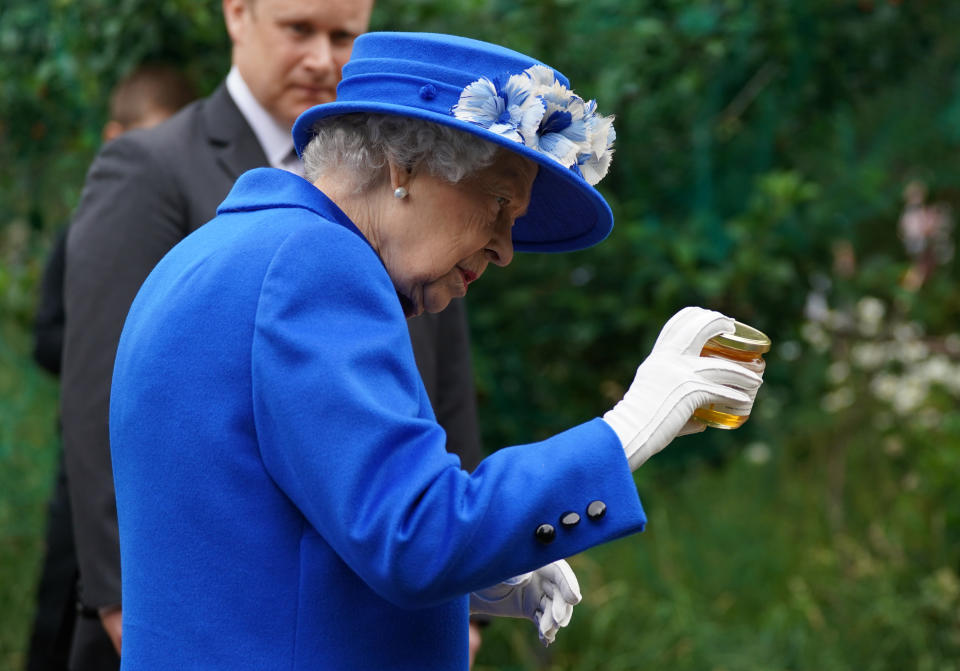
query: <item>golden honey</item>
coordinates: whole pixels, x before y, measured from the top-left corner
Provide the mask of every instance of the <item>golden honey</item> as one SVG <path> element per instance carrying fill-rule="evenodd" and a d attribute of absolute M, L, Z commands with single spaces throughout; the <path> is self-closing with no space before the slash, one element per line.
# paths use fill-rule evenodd
<path fill-rule="evenodd" d="M 766 364 L 762 355 L 769 350 L 771 345 L 770 339 L 760 331 L 740 322 L 735 322 L 735 329 L 733 333 L 719 335 L 707 341 L 701 352 L 701 356 L 721 358 L 733 361 L 752 371 L 762 375 Z M 734 429 L 739 427 L 749 418 L 749 407 L 738 407 L 734 404 L 716 403 L 694 410 L 693 417 L 711 427 L 723 429 Z"/>

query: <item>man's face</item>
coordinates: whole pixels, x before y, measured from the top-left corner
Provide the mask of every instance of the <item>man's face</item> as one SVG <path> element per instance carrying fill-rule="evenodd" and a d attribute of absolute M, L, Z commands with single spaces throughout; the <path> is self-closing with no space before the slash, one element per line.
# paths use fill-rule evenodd
<path fill-rule="evenodd" d="M 233 62 L 257 100 L 278 122 L 292 126 L 298 115 L 311 106 L 335 100 L 337 83 L 341 80 L 343 66 L 350 57 L 354 39 L 367 29 L 374 0 L 223 0 L 224 15 L 233 46 Z"/>

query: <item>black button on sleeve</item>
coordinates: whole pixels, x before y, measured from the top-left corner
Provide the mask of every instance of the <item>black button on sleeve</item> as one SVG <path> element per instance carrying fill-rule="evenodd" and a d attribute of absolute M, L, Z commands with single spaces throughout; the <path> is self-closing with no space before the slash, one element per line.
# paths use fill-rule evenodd
<path fill-rule="evenodd" d="M 535 530 L 535 536 L 538 541 L 543 544 L 549 544 L 555 539 L 556 535 L 555 528 L 549 524 L 542 524 Z"/>
<path fill-rule="evenodd" d="M 587 510 L 587 515 L 590 520 L 594 521 L 598 521 L 604 517 L 607 507 L 603 501 L 595 500 L 588 505 Z"/>
<path fill-rule="evenodd" d="M 566 529 L 570 529 L 576 526 L 580 521 L 580 515 L 572 510 L 563 514 L 560 519 L 560 524 Z"/>

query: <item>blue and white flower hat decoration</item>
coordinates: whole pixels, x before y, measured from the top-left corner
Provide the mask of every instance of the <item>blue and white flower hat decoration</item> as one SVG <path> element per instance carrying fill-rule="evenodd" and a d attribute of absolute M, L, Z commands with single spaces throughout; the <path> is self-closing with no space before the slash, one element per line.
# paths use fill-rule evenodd
<path fill-rule="evenodd" d="M 604 198 L 593 187 L 608 172 L 615 138 L 612 118 L 599 115 L 595 101 L 585 101 L 570 90 L 569 81 L 561 73 L 523 54 L 496 45 L 461 37 L 426 33 L 381 33 L 367 33 L 356 39 L 350 61 L 345 65 L 336 102 L 318 105 L 302 113 L 293 127 L 294 144 L 299 155 L 311 138 L 315 122 L 331 116 L 362 112 L 403 115 L 450 126 L 483 138 L 533 160 L 540 166 L 527 214 L 517 221 L 513 229 L 514 248 L 519 251 L 558 252 L 582 249 L 602 241 L 613 228 L 613 215 Z"/>

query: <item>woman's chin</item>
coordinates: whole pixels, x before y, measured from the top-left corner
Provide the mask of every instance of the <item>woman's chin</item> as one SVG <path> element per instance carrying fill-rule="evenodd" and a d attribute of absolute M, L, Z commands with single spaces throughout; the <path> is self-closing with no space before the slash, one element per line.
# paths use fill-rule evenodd
<path fill-rule="evenodd" d="M 446 309 L 454 298 L 462 297 L 466 292 L 465 284 L 460 292 L 438 283 L 433 285 L 427 285 L 421 290 L 412 292 L 412 297 L 398 291 L 398 295 L 406 317 L 410 318 L 426 313 L 438 313 Z"/>
<path fill-rule="evenodd" d="M 422 312 L 433 313 L 437 313 L 441 312 L 447 308 L 454 297 L 446 294 L 444 295 L 440 295 L 424 296 L 424 302 L 422 308 Z"/>
<path fill-rule="evenodd" d="M 425 313 L 429 313 L 433 314 L 441 312 L 446 309 L 451 301 L 451 297 L 442 298 L 436 297 L 432 297 L 421 302 L 416 302 L 404 296 L 398 294 L 405 317 L 408 319 L 419 316 Z"/>

